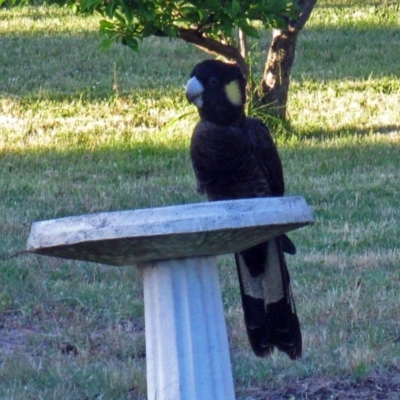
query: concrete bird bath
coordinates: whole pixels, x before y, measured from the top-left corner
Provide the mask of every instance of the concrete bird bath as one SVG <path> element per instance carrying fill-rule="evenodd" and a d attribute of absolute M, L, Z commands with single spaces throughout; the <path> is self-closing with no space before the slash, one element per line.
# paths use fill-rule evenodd
<path fill-rule="evenodd" d="M 143 269 L 146 343 L 147 385 L 148 400 L 229 400 L 235 398 L 227 336 L 216 259 L 216 255 L 237 252 L 291 230 L 299 228 L 313 222 L 312 212 L 302 197 L 282 197 L 210 202 L 157 208 L 92 214 L 32 223 L 27 250 L 33 253 L 70 259 L 82 260 L 117 266 L 138 265 Z"/>

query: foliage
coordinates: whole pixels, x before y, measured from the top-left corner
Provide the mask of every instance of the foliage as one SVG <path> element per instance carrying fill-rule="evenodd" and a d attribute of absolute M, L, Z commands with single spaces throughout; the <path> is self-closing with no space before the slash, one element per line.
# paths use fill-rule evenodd
<path fill-rule="evenodd" d="M 0 8 L 9 8 L 22 6 L 33 5 L 41 5 L 46 1 L 44 0 L 0 0 Z"/>
<path fill-rule="evenodd" d="M 117 40 L 134 50 L 138 50 L 139 42 L 145 38 L 153 35 L 158 36 L 177 37 L 181 29 L 195 30 L 200 35 L 204 34 L 225 43 L 231 42 L 235 29 L 239 28 L 247 35 L 251 37 L 258 37 L 258 31 L 250 22 L 260 21 L 264 27 L 284 27 L 288 18 L 292 17 L 296 2 L 292 0 L 262 0 L 258 1 L 238 0 L 208 0 L 204 1 L 196 0 L 187 1 L 183 0 L 158 0 L 154 1 L 140 0 L 49 0 L 50 3 L 66 4 L 73 7 L 78 13 L 99 13 L 103 18 L 100 23 L 100 31 L 107 36 L 103 44 L 107 46 Z"/>

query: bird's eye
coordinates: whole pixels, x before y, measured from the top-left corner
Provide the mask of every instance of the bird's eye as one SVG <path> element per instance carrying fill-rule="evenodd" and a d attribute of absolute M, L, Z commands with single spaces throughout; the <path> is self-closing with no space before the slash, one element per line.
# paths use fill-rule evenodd
<path fill-rule="evenodd" d="M 211 77 L 208 81 L 208 82 L 210 86 L 214 86 L 218 84 L 219 81 L 218 78 L 215 77 Z"/>

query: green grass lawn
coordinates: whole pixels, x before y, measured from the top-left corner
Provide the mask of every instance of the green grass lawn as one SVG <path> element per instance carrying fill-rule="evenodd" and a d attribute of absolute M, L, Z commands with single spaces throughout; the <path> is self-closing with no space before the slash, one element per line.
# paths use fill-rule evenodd
<path fill-rule="evenodd" d="M 183 87 L 194 64 L 207 57 L 191 46 L 180 42 L 153 38 L 145 41 L 138 55 L 117 44 L 107 52 L 98 51 L 97 17 L 77 17 L 65 9 L 43 7 L 0 9 L 0 224 L 0 399 L 144 399 L 146 394 L 143 303 L 141 281 L 135 268 L 120 268 L 28 255 L 7 259 L 8 255 L 25 248 L 31 222 L 78 214 L 206 201 L 196 193 L 188 152 L 190 137 L 197 115 L 185 100 Z M 291 233 L 299 254 L 288 259 L 296 302 L 304 337 L 304 357 L 294 363 L 278 352 L 268 359 L 257 359 L 249 349 L 242 317 L 235 269 L 230 256 L 220 257 L 222 288 L 238 399 L 328 399 L 329 392 L 341 398 L 373 398 L 341 394 L 339 382 L 346 382 L 349 390 L 368 387 L 368 382 L 378 382 L 368 393 L 400 390 L 400 202 L 400 8 L 396 1 L 320 1 L 299 40 L 288 106 L 293 133 L 276 136 L 285 172 L 287 195 L 304 195 L 315 213 L 316 225 Z M 254 69 L 261 72 L 270 34 L 266 32 L 253 51 Z"/>

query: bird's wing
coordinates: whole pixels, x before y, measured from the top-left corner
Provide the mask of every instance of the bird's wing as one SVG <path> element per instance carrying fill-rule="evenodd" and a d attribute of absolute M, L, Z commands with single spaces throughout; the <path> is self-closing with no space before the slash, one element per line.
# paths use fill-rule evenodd
<path fill-rule="evenodd" d="M 263 356 L 270 354 L 275 347 L 284 352 L 292 359 L 300 358 L 302 351 L 302 341 L 300 327 L 291 290 L 289 273 L 287 267 L 284 252 L 295 253 L 295 246 L 285 234 L 276 238 L 260 244 L 235 255 L 241 293 L 246 328 L 251 345 L 256 355 Z M 267 127 L 258 120 L 247 118 L 244 127 L 245 133 L 251 146 L 253 157 L 256 161 L 257 169 L 261 170 L 265 178 L 260 180 L 264 183 L 263 196 L 282 196 L 284 192 L 284 180 L 282 166 L 278 152 Z"/>
<path fill-rule="evenodd" d="M 246 118 L 245 126 L 245 130 L 249 138 L 254 156 L 257 160 L 257 164 L 262 171 L 268 181 L 268 189 L 264 188 L 265 192 L 264 196 L 283 196 L 285 188 L 282 164 L 275 144 L 268 128 L 264 123 L 254 118 Z M 283 251 L 288 254 L 294 255 L 296 252 L 296 248 L 294 244 L 286 234 L 280 236 L 283 247 Z"/>
<path fill-rule="evenodd" d="M 253 118 L 246 118 L 244 129 L 251 145 L 254 156 L 257 160 L 257 165 L 264 173 L 268 180 L 269 187 L 265 189 L 265 196 L 283 196 L 285 188 L 284 187 L 284 178 L 282 164 L 275 144 L 269 130 L 265 124 L 258 120 Z"/>
<path fill-rule="evenodd" d="M 220 127 L 203 121 L 196 126 L 191 143 L 191 157 L 199 188 L 207 194 L 209 200 L 221 200 L 270 196 L 279 196 L 283 194 L 284 188 L 282 167 L 277 150 L 266 127 L 256 120 L 247 118 L 243 127 Z M 286 352 L 292 359 L 301 356 L 301 335 L 290 287 L 289 275 L 283 253 L 284 245 L 293 251 L 294 246 L 288 238 L 286 242 L 279 237 L 253 247 L 235 255 L 239 279 L 245 322 L 250 342 L 255 353 L 260 356 L 268 355 L 274 347 Z"/>

